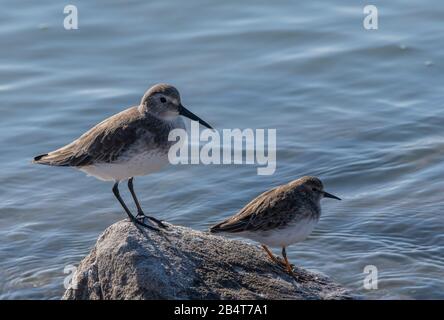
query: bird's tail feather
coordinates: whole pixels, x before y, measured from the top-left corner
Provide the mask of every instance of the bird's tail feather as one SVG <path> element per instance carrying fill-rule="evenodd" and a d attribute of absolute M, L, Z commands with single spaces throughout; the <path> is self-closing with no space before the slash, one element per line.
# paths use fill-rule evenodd
<path fill-rule="evenodd" d="M 35 163 L 39 163 L 42 159 L 43 158 L 47 156 L 49 154 L 42 154 L 40 155 L 39 155 L 35 157 L 34 157 L 32 162 Z"/>
<path fill-rule="evenodd" d="M 213 226 L 209 229 L 210 233 L 237 233 L 245 231 L 245 229 L 248 225 L 248 221 L 244 221 L 244 220 L 234 222 L 229 219 L 218 224 Z"/>
<path fill-rule="evenodd" d="M 220 231 L 219 227 L 220 225 L 219 223 L 218 225 L 212 226 L 209 230 L 210 233 L 219 233 Z"/>
<path fill-rule="evenodd" d="M 55 151 L 46 154 L 42 154 L 37 156 L 33 159 L 32 163 L 34 163 L 53 166 L 70 166 L 70 165 L 69 161 L 72 156 L 72 154 L 68 148 L 62 148 Z"/>
<path fill-rule="evenodd" d="M 211 227 L 209 231 L 211 232 L 209 233 L 215 233 L 232 232 L 236 232 L 238 231 L 236 227 L 236 226 L 227 225 L 227 220 L 216 225 Z"/>

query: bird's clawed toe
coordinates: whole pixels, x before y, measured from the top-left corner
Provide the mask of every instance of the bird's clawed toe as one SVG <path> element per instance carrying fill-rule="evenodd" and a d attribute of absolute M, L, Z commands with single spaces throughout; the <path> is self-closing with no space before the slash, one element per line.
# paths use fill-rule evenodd
<path fill-rule="evenodd" d="M 276 261 L 279 267 L 280 267 L 284 270 L 291 275 L 295 275 L 293 273 L 294 264 L 287 264 L 284 259 L 278 256 L 276 256 Z"/>
<path fill-rule="evenodd" d="M 131 219 L 134 224 L 139 225 L 148 229 L 155 231 L 161 231 L 158 228 L 145 224 L 144 219 L 146 218 L 143 216 L 138 216 L 132 219 Z"/>
<path fill-rule="evenodd" d="M 279 262 L 277 263 L 283 267 L 287 268 L 287 264 L 284 259 L 278 256 L 276 256 L 276 260 Z M 294 264 L 289 264 L 290 268 L 294 268 Z"/>
<path fill-rule="evenodd" d="M 136 217 L 136 219 L 141 219 L 143 222 L 145 218 L 150 220 L 157 224 L 158 227 L 165 229 L 167 229 L 167 225 L 166 225 L 161 221 L 151 216 L 148 216 L 143 213 L 144 212 L 139 212 Z"/>
<path fill-rule="evenodd" d="M 293 276 L 294 276 L 293 270 L 293 266 L 291 265 L 287 265 L 285 268 L 287 273 L 288 273 Z"/>
<path fill-rule="evenodd" d="M 166 229 L 168 228 L 167 225 L 166 225 L 161 221 L 155 218 L 150 216 L 145 216 L 149 219 L 154 222 L 161 228 Z"/>

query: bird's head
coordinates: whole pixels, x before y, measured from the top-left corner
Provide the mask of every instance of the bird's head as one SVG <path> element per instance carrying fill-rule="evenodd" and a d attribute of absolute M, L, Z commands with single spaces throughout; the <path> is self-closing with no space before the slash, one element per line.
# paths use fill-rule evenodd
<path fill-rule="evenodd" d="M 341 200 L 340 198 L 325 191 L 323 184 L 319 178 L 311 176 L 306 176 L 291 182 L 294 187 L 304 192 L 311 197 L 314 201 L 318 202 L 323 198 L 331 198 Z"/>
<path fill-rule="evenodd" d="M 175 119 L 180 115 L 184 116 L 192 120 L 198 121 L 201 124 L 208 128 L 213 129 L 210 125 L 188 110 L 181 104 L 181 100 L 179 92 L 175 87 L 168 84 L 158 84 L 148 89 L 142 98 L 139 108 L 142 112 L 148 112 L 164 120 L 170 121 Z"/>

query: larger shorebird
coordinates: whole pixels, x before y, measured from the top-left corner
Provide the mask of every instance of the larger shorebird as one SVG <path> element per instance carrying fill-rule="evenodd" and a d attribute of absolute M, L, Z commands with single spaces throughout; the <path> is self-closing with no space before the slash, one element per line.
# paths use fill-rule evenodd
<path fill-rule="evenodd" d="M 321 213 L 320 199 L 325 198 L 341 199 L 325 191 L 322 183 L 317 177 L 306 176 L 291 182 L 285 185 L 279 186 L 263 193 L 254 199 L 249 203 L 235 215 L 216 225 L 211 228 L 209 232 L 216 233 L 223 233 L 236 235 L 254 240 L 262 244 L 263 248 L 272 260 L 277 263 L 284 266 L 289 273 L 292 273 L 292 267 L 288 260 L 286 253 L 286 247 L 291 244 L 302 241 L 310 235 L 319 220 Z M 283 261 L 273 255 L 267 246 L 278 247 L 282 248 Z"/>
<path fill-rule="evenodd" d="M 131 220 L 135 223 L 153 230 L 160 230 L 145 223 L 145 217 L 154 222 L 160 227 L 165 227 L 164 223 L 153 217 L 145 215 L 134 191 L 133 183 L 134 177 L 146 175 L 160 170 L 164 165 L 168 164 L 168 150 L 174 142 L 168 141 L 169 131 L 178 128 L 185 129 L 185 125 L 180 115 L 187 117 L 200 123 L 208 128 L 212 129 L 210 125 L 188 110 L 181 103 L 180 94 L 176 88 L 167 84 L 157 84 L 148 90 L 142 98 L 139 105 L 131 107 L 102 121 L 77 139 L 69 144 L 57 150 L 35 157 L 33 163 L 55 166 L 65 166 L 77 168 L 101 180 L 115 182 L 112 191 Z M 118 188 L 120 182 L 128 179 L 128 187 L 137 208 L 137 216 L 133 215 L 121 197 Z"/>

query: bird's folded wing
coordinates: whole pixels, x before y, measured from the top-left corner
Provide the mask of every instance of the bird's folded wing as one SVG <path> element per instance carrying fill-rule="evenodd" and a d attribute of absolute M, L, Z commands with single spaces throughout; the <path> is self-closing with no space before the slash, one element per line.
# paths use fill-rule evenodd
<path fill-rule="evenodd" d="M 290 205 L 291 201 L 286 201 L 286 197 L 291 196 L 291 195 L 283 189 L 283 185 L 265 192 L 254 199 L 243 208 L 239 213 L 211 228 L 212 232 L 229 232 L 234 233 L 239 232 L 274 229 L 287 224 L 292 218 L 294 214 L 294 206 Z"/>
<path fill-rule="evenodd" d="M 35 161 L 39 163 L 58 166 L 74 166 L 78 167 L 90 165 L 94 163 L 109 162 L 115 161 L 121 154 L 137 140 L 141 133 L 141 127 L 139 121 L 143 121 L 135 117 L 134 112 L 138 111 L 134 109 L 128 109 L 109 118 L 98 124 L 71 143 L 46 155 L 36 158 Z M 148 135 L 148 131 L 142 133 Z"/>

